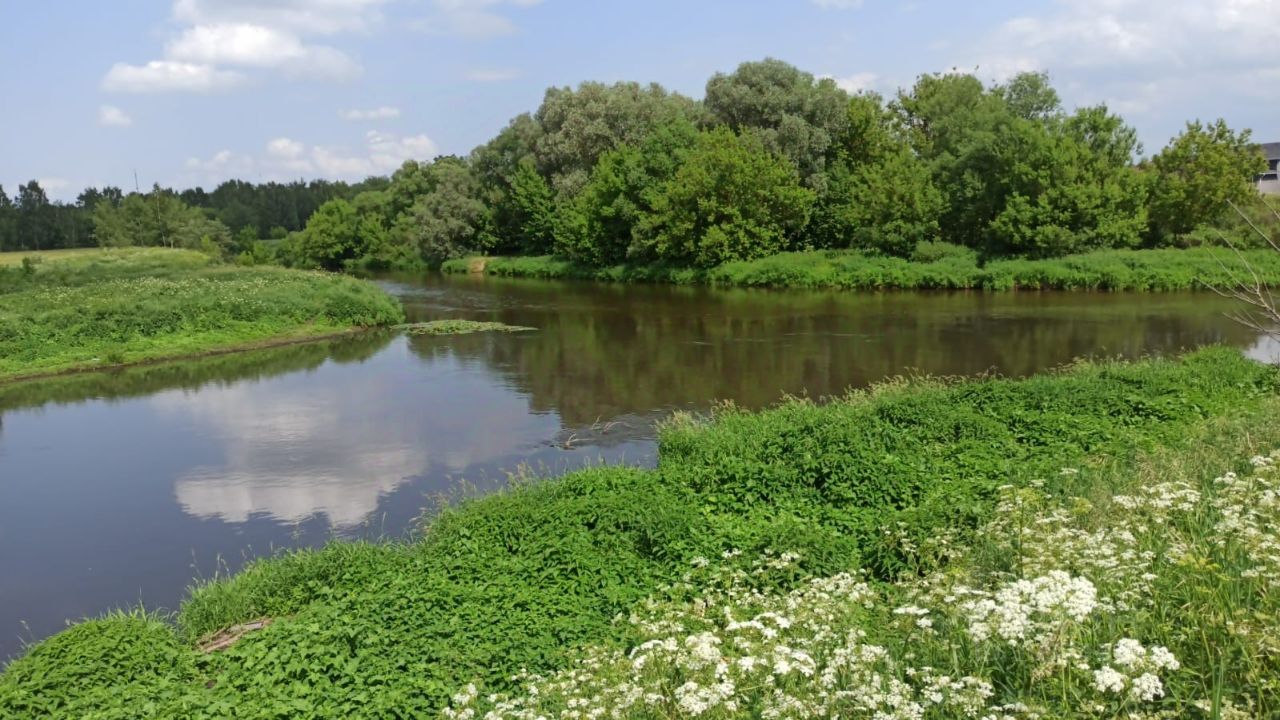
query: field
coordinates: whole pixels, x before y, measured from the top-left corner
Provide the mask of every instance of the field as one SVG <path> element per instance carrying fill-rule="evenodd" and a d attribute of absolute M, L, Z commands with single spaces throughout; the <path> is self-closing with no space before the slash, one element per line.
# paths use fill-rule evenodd
<path fill-rule="evenodd" d="M 53 250 L 0 252 L 0 267 L 9 267 L 22 265 L 23 258 L 29 257 L 38 262 L 48 262 L 97 257 L 101 257 L 112 252 L 99 248 L 76 248 Z"/>
<path fill-rule="evenodd" d="M 1227 717 L 1226 707 L 1268 718 L 1278 710 L 1276 546 L 1264 529 L 1279 521 L 1269 460 L 1247 461 L 1280 446 L 1280 374 L 1229 350 L 1208 348 L 1177 360 L 1081 364 L 1022 381 L 905 379 L 823 403 L 795 399 L 757 414 L 723 406 L 712 419 L 678 415 L 663 428 L 656 470 L 599 466 L 552 480 L 517 476 L 508 491 L 443 508 L 412 543 L 341 543 L 260 561 L 241 573 L 197 586 L 174 619 L 127 610 L 81 623 L 30 649 L 0 675 L 0 717 L 425 717 L 453 704 L 449 717 L 596 717 L 616 708 L 626 717 L 857 717 L 1035 717 Z M 210 640 L 225 640 L 226 649 L 203 652 Z"/>
<path fill-rule="evenodd" d="M 0 381 L 74 370 L 91 369 L 295 341 L 365 327 L 396 324 L 404 319 L 398 303 L 373 285 L 349 277 L 272 268 L 240 268 L 220 265 L 204 255 L 193 251 L 151 249 L 145 250 L 76 251 L 0 267 Z"/>
<path fill-rule="evenodd" d="M 594 269 L 550 256 L 469 258 L 447 261 L 441 269 L 451 273 L 483 272 L 491 275 L 552 279 L 582 279 L 621 282 L 659 282 L 724 286 L 856 290 L 913 289 L 1055 290 L 1165 291 L 1222 289 L 1251 278 L 1250 266 L 1266 284 L 1280 285 L 1280 254 L 1269 250 L 1250 250 L 1240 257 L 1225 249 L 1110 250 L 1043 260 L 994 260 L 981 265 L 973 251 L 935 242 L 918 248 L 913 259 L 869 255 L 855 251 L 823 251 L 784 253 L 756 260 L 729 262 L 707 270 L 650 265 L 622 265 Z"/>

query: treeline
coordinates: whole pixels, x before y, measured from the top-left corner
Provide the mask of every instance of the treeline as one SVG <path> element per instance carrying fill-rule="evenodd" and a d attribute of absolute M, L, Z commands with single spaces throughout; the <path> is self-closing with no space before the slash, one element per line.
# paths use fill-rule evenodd
<path fill-rule="evenodd" d="M 323 180 L 255 184 L 240 180 L 225 181 L 209 192 L 199 187 L 178 191 L 157 186 L 147 193 L 126 193 L 117 187 L 89 188 L 80 193 L 74 202 L 52 201 L 36 179 L 20 186 L 13 197 L 0 185 L 0 251 L 44 250 L 118 244 L 196 246 L 205 234 L 230 252 L 260 239 L 282 239 L 290 232 L 301 230 L 316 209 L 326 202 L 338 198 L 351 198 L 371 188 L 386 186 L 388 179 L 380 177 L 354 184 Z M 96 211 L 102 203 L 113 209 L 126 208 L 119 218 Z M 120 235 L 119 228 L 131 225 L 139 233 L 131 239 Z"/>
<path fill-rule="evenodd" d="M 556 255 L 589 267 L 652 263 L 683 267 L 706 267 L 793 250 L 854 249 L 907 258 L 921 242 L 944 241 L 965 246 L 985 257 L 1052 257 L 1099 249 L 1183 246 L 1213 239 L 1204 225 L 1222 220 L 1231 203 L 1247 207 L 1257 195 L 1251 180 L 1264 163 L 1248 131 L 1236 132 L 1222 122 L 1193 122 L 1156 155 L 1145 160 L 1135 130 L 1104 105 L 1067 111 L 1044 74 L 1026 73 L 992 86 L 966 74 L 927 75 L 889 100 L 873 93 L 847 94 L 833 83 L 771 58 L 711 78 L 700 102 L 652 85 L 586 83 L 575 89 L 551 88 L 535 113 L 521 115 L 469 156 L 406 163 L 382 189 L 327 203 L 282 249 L 289 262 L 335 268 L 351 263 L 394 264 L 414 259 L 432 263 L 464 255 Z"/>
<path fill-rule="evenodd" d="M 921 243 L 947 242 L 969 248 L 981 257 L 1053 257 L 1095 250 L 1196 245 L 1215 240 L 1220 229 L 1247 240 L 1248 225 L 1225 226 L 1232 204 L 1262 219 L 1252 178 L 1266 165 L 1248 130 L 1236 132 L 1222 122 L 1194 122 L 1152 157 L 1145 156 L 1134 129 L 1103 105 L 1066 111 L 1045 74 L 1025 73 L 991 86 L 968 74 L 927 74 L 889 99 L 873 93 L 848 94 L 834 83 L 768 58 L 710 78 L 702 101 L 632 82 L 549 89 L 537 111 L 520 115 L 469 156 L 407 162 L 391 176 L 351 185 L 321 182 L 259 185 L 232 180 L 207 193 L 199 189 L 123 196 L 117 188 L 87 191 L 75 205 L 39 204 L 34 182 L 0 209 L 0 228 L 6 250 L 83 243 L 173 244 L 217 249 L 246 261 L 328 268 L 432 265 L 467 255 L 554 255 L 592 269 L 623 264 L 702 268 L 794 250 L 856 249 L 867 253 L 909 258 Z"/>

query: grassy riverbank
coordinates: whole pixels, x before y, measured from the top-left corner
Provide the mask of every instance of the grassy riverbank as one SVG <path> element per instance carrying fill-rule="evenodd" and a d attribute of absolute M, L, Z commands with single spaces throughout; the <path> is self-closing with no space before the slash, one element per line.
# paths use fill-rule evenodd
<path fill-rule="evenodd" d="M 568 668 L 588 645 L 608 654 L 661 634 L 695 632 L 689 625 L 628 623 L 720 586 L 707 575 L 751 569 L 767 553 L 767 569 L 746 576 L 767 598 L 796 591 L 811 579 L 862 570 L 873 591 L 906 603 L 914 586 L 894 584 L 899 578 L 975 572 L 972 582 L 1003 587 L 1015 556 L 990 543 L 1010 535 L 981 528 L 1008 526 L 1009 484 L 1055 503 L 1075 494 L 1098 500 L 1161 478 L 1168 467 L 1197 482 L 1280 440 L 1277 370 L 1213 348 L 1176 361 L 1084 364 L 1026 380 L 902 381 L 822 404 L 794 400 L 758 414 L 724 408 L 712 422 L 679 416 L 662 431 L 658 469 L 592 468 L 554 480 L 516 483 L 509 491 L 446 508 L 415 542 L 378 545 L 336 543 L 321 551 L 288 553 L 194 590 L 171 627 L 161 618 L 134 613 L 83 622 L 33 648 L 0 674 L 0 717 L 415 717 L 432 715 L 471 680 L 482 681 L 486 692 L 520 690 L 509 678 L 523 668 L 540 674 Z M 1186 545 L 1189 555 L 1159 554 L 1221 582 L 1188 604 L 1172 582 L 1147 595 L 1157 606 L 1097 615 L 1089 652 L 1099 651 L 1101 639 L 1141 632 L 1141 641 L 1182 652 L 1183 674 L 1161 671 L 1165 684 L 1182 702 L 1217 686 L 1221 699 L 1274 709 L 1276 688 L 1264 684 L 1273 658 L 1247 634 L 1234 637 L 1222 652 L 1252 653 L 1247 674 L 1211 650 L 1201 656 L 1187 648 L 1200 637 L 1174 637 L 1190 628 L 1220 628 L 1247 616 L 1261 628 L 1275 618 L 1274 597 L 1257 594 L 1240 563 L 1217 567 L 1211 546 Z M 959 651 L 947 659 L 941 645 L 923 646 L 940 673 L 983 676 L 994 702 L 1056 703 L 1059 673 L 1042 674 L 1032 662 L 1039 649 L 981 645 L 951 632 Z M 843 628 L 884 634 L 920 626 L 882 603 L 855 613 L 849 587 L 828 598 Z M 218 653 L 201 654 L 198 641 L 220 630 L 264 617 L 275 621 Z M 630 716 L 676 716 L 685 667 L 665 674 L 663 706 L 632 708 Z M 580 668 L 606 684 L 628 670 L 596 662 Z M 1120 501 L 1080 517 L 1130 522 Z M 812 684 L 812 679 L 780 671 L 780 689 Z M 1076 575 L 1096 572 L 1086 557 L 1064 569 Z M 549 704 L 573 689 L 543 687 Z M 836 681 L 850 686 L 860 675 L 836 672 Z M 742 600 L 738 594 L 714 598 L 721 604 Z M 1087 702 L 1078 694 L 1063 694 L 1064 702 Z M 1217 610 L 1210 620 L 1185 614 Z M 903 633 L 898 648 L 916 641 Z M 788 655 L 790 669 L 804 661 Z"/>
<path fill-rule="evenodd" d="M 341 333 L 355 328 L 389 325 L 404 321 L 399 303 L 373 285 L 350 277 L 272 268 L 245 268 L 220 265 L 196 251 L 149 249 L 86 252 L 0 266 L 0 381 L 64 372 L 277 344 Z"/>
<path fill-rule="evenodd" d="M 483 272 L 490 275 L 548 279 L 577 279 L 619 282 L 653 282 L 751 287 L 855 290 L 872 289 L 1097 290 L 1168 291 L 1231 287 L 1236 281 L 1252 277 L 1239 257 L 1228 250 L 1210 248 L 1143 250 L 1110 250 L 1043 260 L 994 260 L 980 265 L 976 253 L 955 246 L 932 244 L 919 248 L 913 259 L 869 255 L 855 251 L 821 251 L 784 253 L 757 260 L 726 263 L 707 270 L 651 265 L 618 265 L 596 269 L 551 256 L 466 258 L 444 262 L 442 270 L 451 273 Z M 1252 250 L 1243 254 L 1249 264 L 1267 284 L 1280 285 L 1280 254 L 1270 250 Z"/>

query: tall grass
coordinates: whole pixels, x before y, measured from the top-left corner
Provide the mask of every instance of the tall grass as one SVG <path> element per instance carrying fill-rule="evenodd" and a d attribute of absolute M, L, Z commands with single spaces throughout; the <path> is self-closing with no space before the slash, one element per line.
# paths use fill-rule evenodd
<path fill-rule="evenodd" d="M 910 259 L 871 255 L 855 251 L 820 251 L 784 253 L 756 260 L 731 262 L 706 270 L 650 265 L 625 265 L 591 268 L 553 257 L 499 257 L 448 261 L 441 268 L 448 273 L 465 273 L 481 266 L 486 274 L 512 277 L 578 279 L 627 282 L 656 282 L 751 287 L 860 290 L 892 289 L 1089 290 L 1177 291 L 1230 286 L 1249 274 L 1243 262 L 1229 250 L 1217 248 L 1142 250 L 1110 250 L 1043 260 L 995 260 L 982 265 L 972 251 L 933 242 Z M 1280 256 L 1267 250 L 1249 250 L 1242 255 L 1268 285 L 1280 284 Z"/>
<path fill-rule="evenodd" d="M 953 571 L 967 547 L 980 547 L 1008 492 L 1002 486 L 1037 487 L 1054 499 L 1081 490 L 1081 475 L 1062 475 L 1060 468 L 1110 467 L 1108 479 L 1138 472 L 1144 452 L 1166 448 L 1192 453 L 1186 439 L 1225 417 L 1264 419 L 1276 410 L 1277 372 L 1218 348 L 1175 361 L 1086 364 L 1031 380 L 903 381 L 821 405 L 797 400 L 755 415 L 725 408 L 712 421 L 683 417 L 662 431 L 658 469 L 595 468 L 539 483 L 518 478 L 510 490 L 444 510 L 417 541 L 393 545 L 338 544 L 257 562 L 242 573 L 195 588 L 162 642 L 141 625 L 123 629 L 111 619 L 80 625 L 34 647 L 0 674 L 0 717 L 35 717 L 418 717 L 433 714 L 472 679 L 495 691 L 516 692 L 512 676 L 523 669 L 547 674 L 569 666 L 584 646 L 624 651 L 645 639 L 646 628 L 621 621 L 684 580 L 696 558 L 709 558 L 708 570 L 752 572 L 751 559 L 767 553 L 781 564 L 762 576 L 761 592 L 785 595 L 806 587 L 807 579 L 861 571 L 872 584 Z M 263 615 L 277 620 L 216 655 L 201 655 L 192 646 L 198 637 Z M 120 641 L 119 632 L 139 639 L 120 645 L 147 667 L 111 677 L 115 659 L 84 651 Z M 176 641 L 188 654 L 178 663 L 164 655 Z M 1214 445 L 1213 449 L 1237 449 L 1244 433 Z"/>
<path fill-rule="evenodd" d="M 403 320 L 403 312 L 396 301 L 371 284 L 346 277 L 273 268 L 235 268 L 217 265 L 199 253 L 168 250 L 152 250 L 79 256 L 71 260 L 9 269 L 0 278 L 0 380 L 72 369 L 92 368 L 166 357 L 188 355 L 263 342 L 320 335 L 350 328 L 394 324 Z"/>

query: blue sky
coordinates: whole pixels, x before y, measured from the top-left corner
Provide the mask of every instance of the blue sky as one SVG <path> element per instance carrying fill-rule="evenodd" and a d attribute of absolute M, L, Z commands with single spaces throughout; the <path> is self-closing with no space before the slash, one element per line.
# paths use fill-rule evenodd
<path fill-rule="evenodd" d="M 651 0 L 641 3 L 570 0 L 168 0 L 23 2 L 0 0 L 0 181 L 10 193 L 25 179 L 39 178 L 56 198 L 71 199 L 84 185 L 132 186 L 135 169 L 142 184 L 209 187 L 230 176 L 257 181 L 320 177 L 352 180 L 393 169 L 406 158 L 466 152 L 500 129 L 514 114 L 536 108 L 546 87 L 590 81 L 648 80 L 699 98 L 708 76 L 771 55 L 853 87 L 891 93 L 921 73 L 961 68 L 995 81 L 1023 69 L 1047 70 L 1069 106 L 1107 102 L 1136 126 L 1151 153 L 1190 119 L 1224 117 L 1236 127 L 1252 127 L 1259 140 L 1280 140 L 1280 0 L 1058 0 L 1034 2 L 888 2 L 884 0 Z"/>

